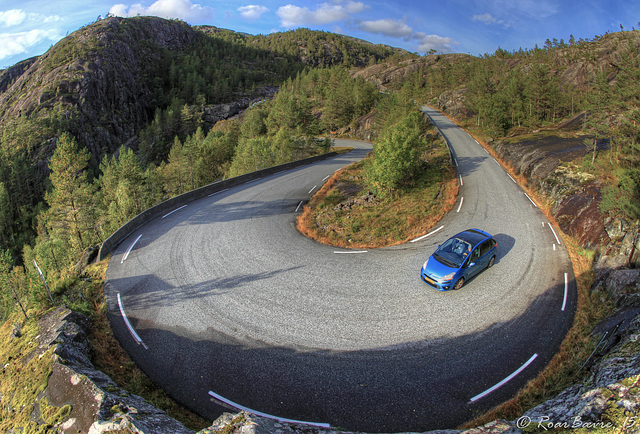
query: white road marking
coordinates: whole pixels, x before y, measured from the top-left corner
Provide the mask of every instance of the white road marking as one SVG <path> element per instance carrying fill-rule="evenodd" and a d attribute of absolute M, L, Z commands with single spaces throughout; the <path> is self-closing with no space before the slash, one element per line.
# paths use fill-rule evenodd
<path fill-rule="evenodd" d="M 553 233 L 554 236 L 556 240 L 558 245 L 561 245 L 561 243 L 558 236 L 557 235 L 555 231 L 550 223 L 547 223 L 549 227 Z"/>
<path fill-rule="evenodd" d="M 461 175 L 459 175 L 460 185 L 463 186 L 464 186 L 464 184 L 463 179 Z"/>
<path fill-rule="evenodd" d="M 534 201 L 529 196 L 527 193 L 524 193 L 524 194 L 535 207 L 538 208 Z"/>
<path fill-rule="evenodd" d="M 363 250 L 361 251 L 334 251 L 335 254 L 357 254 L 368 253 L 368 251 L 367 250 Z"/>
<path fill-rule="evenodd" d="M 121 299 L 120 293 L 117 293 L 117 299 L 121 315 L 129 331 L 136 342 L 140 345 L 142 345 L 145 349 L 149 349 L 146 345 L 142 340 L 133 327 L 130 322 L 124 311 L 124 308 Z"/>
<path fill-rule="evenodd" d="M 121 260 L 121 264 L 124 263 L 124 262 L 128 257 L 133 248 L 139 240 L 141 238 L 142 234 L 140 234 L 128 249 L 125 254 Z"/>
<path fill-rule="evenodd" d="M 517 183 L 514 179 L 508 172 L 507 175 L 514 183 Z"/>
<path fill-rule="evenodd" d="M 162 218 L 163 219 L 176 212 L 186 207 L 188 205 L 184 205 L 164 215 Z"/>
<path fill-rule="evenodd" d="M 453 161 L 455 166 L 458 167 L 458 163 L 456 159 L 454 157 Z"/>
<path fill-rule="evenodd" d="M 565 282 L 564 289 L 564 297 L 562 306 L 561 310 L 564 311 L 565 311 L 566 306 L 568 297 L 568 273 L 564 273 L 564 278 Z"/>
<path fill-rule="evenodd" d="M 326 177 L 321 180 L 324 181 L 328 179 L 331 175 L 327 175 Z"/>
<path fill-rule="evenodd" d="M 268 418 L 280 422 L 296 424 L 302 424 L 306 425 L 315 426 L 328 429 L 331 428 L 330 424 L 323 423 L 309 422 L 283 418 L 271 415 L 250 409 L 225 398 L 209 390 L 208 394 L 215 400 L 232 407 L 234 410 L 238 410 L 247 412 L 256 415 L 256 416 Z"/>
<path fill-rule="evenodd" d="M 500 382 L 483 392 L 471 398 L 469 402 L 474 402 L 482 398 L 496 390 L 501 387 L 520 373 L 527 367 L 537 358 L 538 354 L 536 353 L 526 362 L 519 368 L 507 377 Z"/>
<path fill-rule="evenodd" d="M 461 209 L 463 203 L 464 197 L 461 197 L 461 200 L 458 208 L 456 212 L 459 213 Z"/>
<path fill-rule="evenodd" d="M 317 188 L 317 185 L 316 185 L 307 193 L 310 194 Z"/>
<path fill-rule="evenodd" d="M 421 240 L 439 231 L 444 228 L 444 225 L 428 233 L 427 234 L 410 241 L 411 242 L 413 243 Z"/>
<path fill-rule="evenodd" d="M 303 204 L 303 200 L 302 202 L 301 200 L 297 207 L 295 211 L 295 212 L 299 212 L 298 211 L 302 205 Z"/>
<path fill-rule="evenodd" d="M 229 190 L 229 188 L 225 188 L 225 189 L 218 191 L 208 195 L 208 197 L 210 197 L 221 193 L 225 191 Z"/>

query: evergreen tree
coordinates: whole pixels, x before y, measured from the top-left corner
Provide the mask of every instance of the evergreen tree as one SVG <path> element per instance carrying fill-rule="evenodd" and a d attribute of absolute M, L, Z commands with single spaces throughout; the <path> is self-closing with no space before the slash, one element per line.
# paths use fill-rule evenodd
<path fill-rule="evenodd" d="M 371 188 L 381 194 L 393 194 L 397 190 L 403 188 L 411 179 L 422 164 L 420 158 L 425 142 L 420 138 L 425 128 L 425 121 L 419 113 L 413 112 L 401 119 L 398 123 L 387 129 L 383 133 L 376 141 L 373 150 L 373 157 L 365 167 L 365 175 Z"/>
<path fill-rule="evenodd" d="M 57 139 L 56 148 L 49 165 L 51 172 L 50 178 L 52 189 L 44 196 L 49 207 L 44 216 L 47 231 L 52 238 L 57 238 L 67 248 L 67 258 L 71 260 L 86 247 L 97 241 L 95 210 L 94 205 L 94 187 L 88 180 L 86 171 L 90 153 L 84 148 L 80 149 L 75 139 L 68 134 L 64 133 Z"/>
<path fill-rule="evenodd" d="M 98 183 L 104 217 L 106 223 L 102 229 L 104 238 L 108 236 L 130 219 L 155 203 L 149 190 L 145 175 L 134 152 L 127 148 L 121 148 L 117 157 L 104 157 L 100 167 L 102 174 Z"/>
<path fill-rule="evenodd" d="M 22 267 L 14 267 L 12 255 L 8 250 L 0 249 L 0 320 L 4 322 L 15 305 L 19 306 L 25 318 L 28 318 L 26 300 L 28 292 L 28 287 Z"/>

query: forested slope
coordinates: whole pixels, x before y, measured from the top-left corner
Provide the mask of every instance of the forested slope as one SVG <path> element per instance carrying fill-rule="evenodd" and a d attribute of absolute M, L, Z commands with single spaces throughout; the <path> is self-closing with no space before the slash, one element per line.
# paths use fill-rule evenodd
<path fill-rule="evenodd" d="M 575 147 L 576 142 L 588 156 L 583 160 L 571 162 L 573 172 L 587 173 L 597 180 L 597 189 L 602 192 L 601 209 L 604 217 L 615 217 L 634 221 L 640 218 L 640 128 L 640 30 L 631 30 L 596 36 L 592 39 L 547 40 L 544 47 L 509 52 L 499 48 L 494 54 L 477 57 L 461 54 L 433 55 L 393 62 L 383 62 L 356 72 L 358 76 L 389 89 L 398 89 L 409 84 L 415 89 L 416 98 L 441 109 L 495 144 L 506 139 L 514 146 L 521 141 L 530 143 L 540 139 L 540 131 L 556 131 L 554 137 L 560 150 L 563 138 L 568 140 L 568 146 Z"/>
<path fill-rule="evenodd" d="M 121 145 L 134 150 L 141 169 L 167 162 L 176 137 L 183 142 L 201 126 L 206 132 L 212 125 L 205 122 L 208 113 L 215 104 L 257 100 L 271 94 L 283 81 L 314 65 L 354 66 L 370 64 L 404 51 L 326 33 L 301 30 L 266 36 L 251 36 L 211 27 L 192 28 L 183 22 L 150 17 L 122 18 L 110 17 L 82 28 L 63 39 L 42 56 L 24 61 L 0 73 L 0 181 L 0 247 L 11 251 L 16 258 L 25 245 L 33 245 L 38 229 L 38 215 L 48 206 L 43 200 L 49 184 L 49 164 L 59 137 L 64 133 L 77 142 L 79 148 L 88 150 L 88 182 L 92 182 L 102 174 L 99 167 L 104 158 L 117 153 Z M 211 157 L 222 164 L 230 158 L 226 149 Z M 152 201 L 160 200 L 166 193 L 159 190 Z M 219 170 L 212 177 L 223 175 Z"/>

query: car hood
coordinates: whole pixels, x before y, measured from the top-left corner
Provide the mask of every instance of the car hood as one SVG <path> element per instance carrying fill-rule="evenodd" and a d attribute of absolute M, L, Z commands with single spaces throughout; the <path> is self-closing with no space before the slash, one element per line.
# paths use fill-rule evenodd
<path fill-rule="evenodd" d="M 434 277 L 439 278 L 453 272 L 457 272 L 460 268 L 453 268 L 446 265 L 442 263 L 437 260 L 432 256 L 430 256 L 427 263 L 426 270 L 428 274 Z"/>

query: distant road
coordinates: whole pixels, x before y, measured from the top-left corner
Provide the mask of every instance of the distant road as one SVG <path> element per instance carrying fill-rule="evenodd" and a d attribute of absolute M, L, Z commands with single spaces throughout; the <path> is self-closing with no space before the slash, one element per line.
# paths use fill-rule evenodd
<path fill-rule="evenodd" d="M 339 428 L 369 432 L 423 431 L 439 428 L 452 428 L 509 398 L 548 363 L 571 324 L 576 303 L 574 279 L 566 249 L 555 237 L 546 219 L 502 168 L 466 133 L 433 109 L 423 108 L 450 141 L 463 185 L 455 208 L 424 239 L 404 245 L 374 250 L 350 250 L 322 245 L 298 234 L 294 224 L 301 205 L 338 169 L 365 156 L 371 146 L 363 142 L 339 143 L 358 146 L 354 151 L 315 164 L 290 170 L 198 200 L 139 229 L 115 250 L 108 267 L 106 291 L 111 322 L 117 337 L 139 366 L 176 399 L 207 418 L 216 418 L 224 409 L 210 400 L 212 393 L 257 411 L 285 418 L 326 423 Z M 427 287 L 419 278 L 419 269 L 438 244 L 463 229 L 475 227 L 491 232 L 499 244 L 497 265 L 466 284 L 461 290 L 442 293 Z"/>

